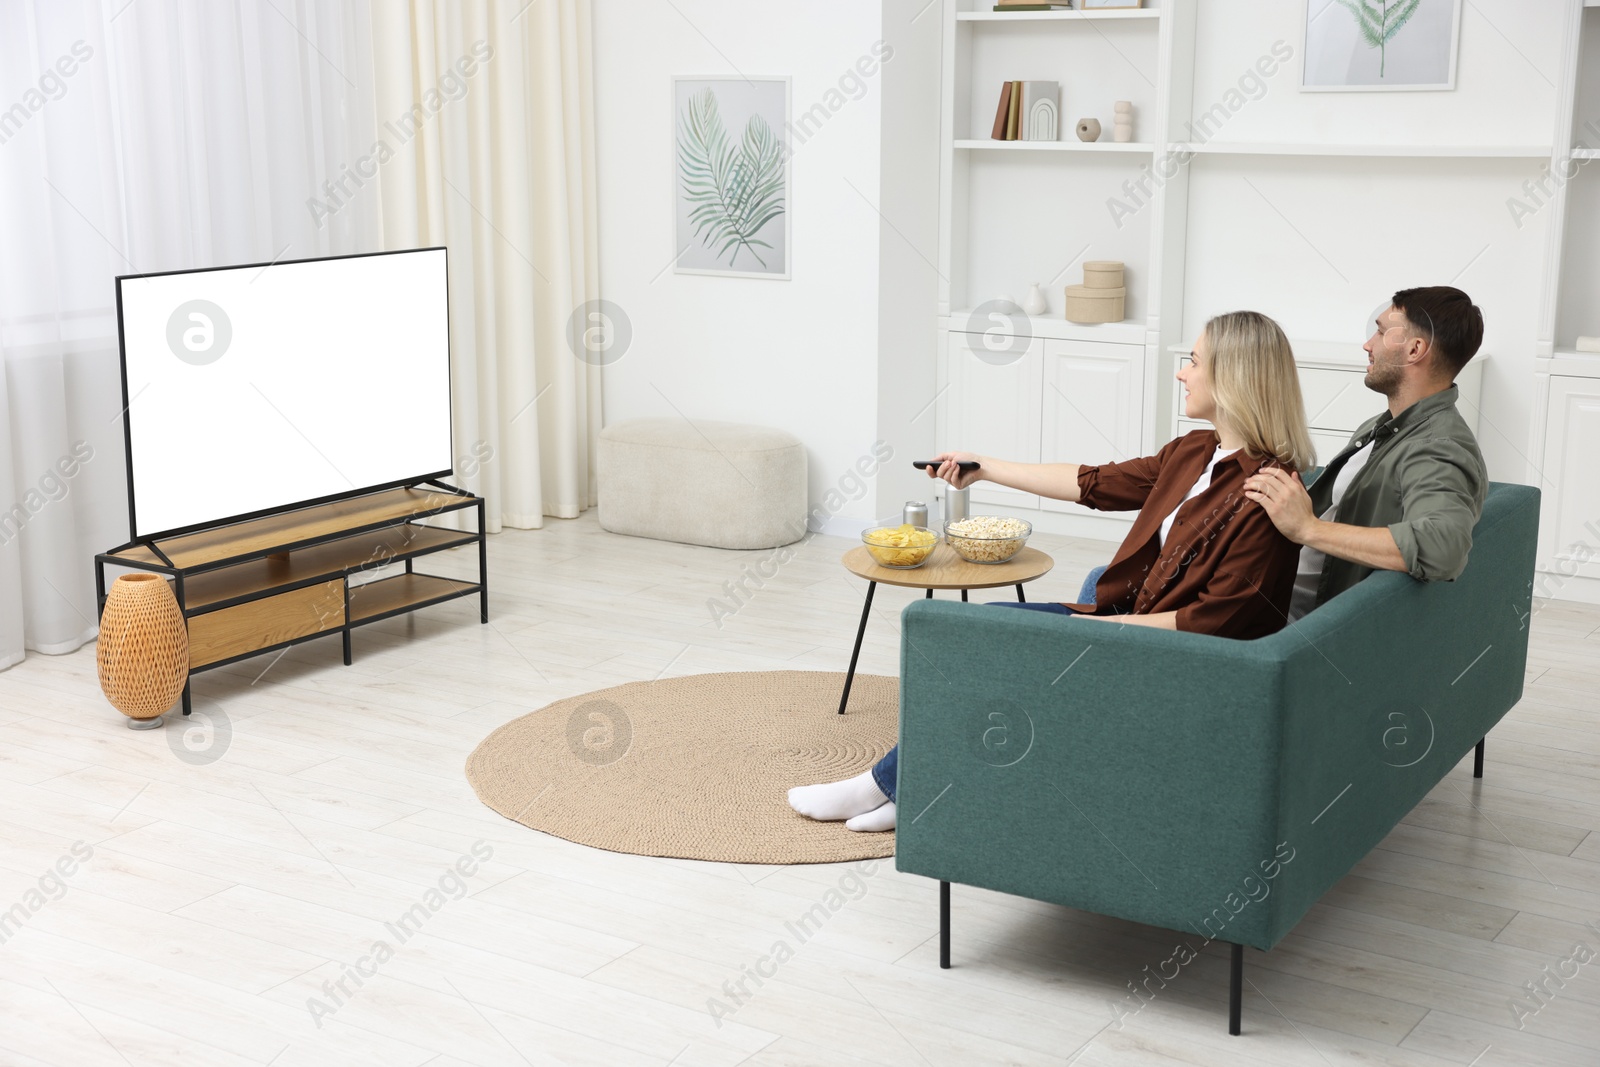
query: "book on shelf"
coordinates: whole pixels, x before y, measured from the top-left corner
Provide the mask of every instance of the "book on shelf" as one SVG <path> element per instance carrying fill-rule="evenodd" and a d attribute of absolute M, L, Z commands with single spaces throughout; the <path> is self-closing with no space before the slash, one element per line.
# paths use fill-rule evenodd
<path fill-rule="evenodd" d="M 1060 84 L 1054 81 L 1007 81 L 1003 84 L 991 134 L 992 140 L 1045 140 L 1056 139 L 1056 132 L 1059 128 Z M 1047 102 L 1048 106 L 1040 110 L 1039 105 Z"/>
<path fill-rule="evenodd" d="M 1070 3 L 1002 3 L 995 5 L 993 10 L 997 12 L 1040 12 L 1070 10 L 1072 6 Z"/>
<path fill-rule="evenodd" d="M 991 139 L 1002 140 L 1006 138 L 1006 130 L 1012 90 L 1012 81 L 1004 82 L 991 134 Z"/>

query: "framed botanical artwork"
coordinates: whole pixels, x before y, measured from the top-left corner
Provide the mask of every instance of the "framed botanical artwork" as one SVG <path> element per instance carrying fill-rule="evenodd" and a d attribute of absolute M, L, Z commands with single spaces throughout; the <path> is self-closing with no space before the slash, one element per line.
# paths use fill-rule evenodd
<path fill-rule="evenodd" d="M 1306 0 L 1302 91 L 1450 90 L 1454 88 L 1463 0 Z"/>
<path fill-rule="evenodd" d="M 679 273 L 724 275 L 786 280 L 790 277 L 791 225 L 790 196 L 790 78 L 749 78 L 734 76 L 673 77 L 674 169 L 674 270 Z"/>

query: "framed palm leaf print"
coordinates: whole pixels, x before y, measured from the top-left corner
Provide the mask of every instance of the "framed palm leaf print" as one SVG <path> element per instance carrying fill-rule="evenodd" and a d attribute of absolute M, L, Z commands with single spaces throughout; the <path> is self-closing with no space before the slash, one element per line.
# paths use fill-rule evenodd
<path fill-rule="evenodd" d="M 1303 91 L 1447 90 L 1454 89 L 1462 5 L 1461 0 L 1306 0 Z"/>
<path fill-rule="evenodd" d="M 677 273 L 715 274 L 785 280 L 790 277 L 790 79 L 734 76 L 673 77 L 675 255 L 674 268 Z"/>

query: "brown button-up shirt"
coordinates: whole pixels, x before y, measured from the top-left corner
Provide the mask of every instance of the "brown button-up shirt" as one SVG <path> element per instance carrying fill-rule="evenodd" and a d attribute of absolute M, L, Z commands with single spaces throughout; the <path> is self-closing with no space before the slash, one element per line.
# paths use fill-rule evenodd
<path fill-rule="evenodd" d="M 1281 534 L 1261 507 L 1243 495 L 1243 482 L 1263 466 L 1282 466 L 1275 460 L 1249 456 L 1242 448 L 1217 463 L 1208 489 L 1185 503 L 1184 498 L 1209 465 L 1218 446 L 1217 433 L 1197 430 L 1169 442 L 1154 456 L 1079 469 L 1080 503 L 1098 510 L 1140 510 L 1131 530 L 1096 585 L 1096 605 L 1068 605 L 1074 609 L 1103 615 L 1176 611 L 1177 629 L 1243 639 L 1256 638 L 1276 631 L 1286 624 L 1300 548 Z M 1179 510 L 1164 545 L 1158 548 L 1159 527 L 1175 507 Z"/>

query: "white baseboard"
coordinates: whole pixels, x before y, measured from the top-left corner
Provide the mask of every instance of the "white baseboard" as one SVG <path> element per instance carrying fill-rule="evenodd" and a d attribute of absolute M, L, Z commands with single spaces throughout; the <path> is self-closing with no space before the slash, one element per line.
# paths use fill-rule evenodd
<path fill-rule="evenodd" d="M 1534 578 L 1533 589 L 1536 596 L 1554 600 L 1600 605 L 1600 578 L 1565 573 L 1554 567 L 1540 567 Z"/>

